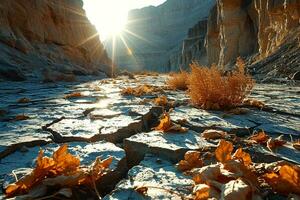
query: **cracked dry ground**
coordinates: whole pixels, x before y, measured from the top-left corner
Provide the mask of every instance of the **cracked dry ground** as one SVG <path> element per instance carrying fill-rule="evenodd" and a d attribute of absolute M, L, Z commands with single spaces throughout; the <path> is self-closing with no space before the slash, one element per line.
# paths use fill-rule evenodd
<path fill-rule="evenodd" d="M 33 82 L 15 83 L 1 82 L 0 87 L 0 183 L 4 188 L 7 184 L 15 181 L 14 176 L 20 177 L 30 171 L 40 148 L 45 149 L 45 155 L 51 155 L 56 148 L 62 143 L 68 143 L 70 152 L 75 155 L 79 156 L 82 164 L 89 164 L 98 156 L 105 158 L 111 156 L 115 159 L 110 167 L 111 171 L 99 181 L 101 195 L 106 199 L 181 199 L 180 195 L 190 195 L 193 183 L 192 179 L 177 170 L 175 164 L 182 159 L 185 153 L 190 150 L 206 149 L 213 152 L 219 140 L 207 141 L 199 134 L 207 129 L 214 129 L 223 130 L 241 137 L 247 137 L 256 130 L 263 130 L 273 137 L 283 134 L 288 141 L 291 136 L 295 139 L 299 138 L 300 130 L 300 88 L 295 86 L 277 85 L 257 85 L 250 96 L 262 101 L 269 107 L 262 110 L 255 108 L 248 108 L 247 114 L 235 115 L 219 111 L 207 111 L 195 108 L 189 104 L 189 100 L 185 92 L 164 90 L 145 96 L 136 97 L 120 95 L 122 88 L 131 87 L 146 84 L 164 88 L 167 76 L 163 75 L 155 76 L 144 76 L 140 75 L 133 79 L 126 77 L 111 79 L 65 83 L 38 84 Z M 151 130 L 158 122 L 163 108 L 146 99 L 153 99 L 164 94 L 171 101 L 175 101 L 171 117 L 173 121 L 185 121 L 184 126 L 190 129 L 186 133 L 162 133 Z M 250 153 L 254 162 L 274 162 L 280 160 L 286 160 L 296 164 L 300 164 L 300 151 L 284 146 L 273 152 L 261 145 L 246 149 Z M 149 186 L 146 198 L 133 188 L 144 185 Z M 67 94 L 79 92 L 83 95 L 76 98 L 64 98 Z M 15 120 L 18 115 L 29 116 L 28 120 Z M 27 98 L 31 100 L 18 103 L 20 98 Z"/>

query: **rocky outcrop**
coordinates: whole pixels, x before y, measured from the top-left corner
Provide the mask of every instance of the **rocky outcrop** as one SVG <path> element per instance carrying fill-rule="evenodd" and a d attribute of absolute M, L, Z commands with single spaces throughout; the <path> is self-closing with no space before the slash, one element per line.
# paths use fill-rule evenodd
<path fill-rule="evenodd" d="M 207 29 L 207 19 L 200 21 L 193 27 L 189 29 L 187 38 L 183 40 L 182 47 L 179 52 L 177 52 L 170 56 L 169 65 L 169 70 L 174 71 L 178 70 L 179 69 L 187 69 L 190 63 L 193 62 L 197 62 L 203 64 L 207 64 L 207 56 L 205 46 L 205 41 Z"/>
<path fill-rule="evenodd" d="M 143 69 L 161 71 L 169 71 L 169 57 L 181 51 L 182 47 L 182 41 L 185 39 L 188 29 L 192 27 L 201 19 L 207 18 L 210 8 L 215 4 L 213 0 L 169 0 L 157 7 L 152 6 L 140 9 L 130 11 L 129 16 L 129 22 L 127 25 L 126 30 L 122 34 L 122 39 L 118 37 L 115 43 L 116 48 L 114 53 L 116 64 L 122 68 L 127 68 L 133 70 L 139 70 Z M 113 41 L 108 39 L 106 47 L 111 48 Z M 124 43 L 122 40 L 126 40 L 126 46 Z M 110 55 L 113 50 L 110 49 Z"/>
<path fill-rule="evenodd" d="M 37 76 L 45 70 L 52 71 L 56 71 L 64 73 L 89 74 L 104 72 L 109 75 L 111 72 L 110 68 L 111 62 L 106 53 L 98 37 L 96 29 L 89 22 L 82 8 L 83 4 L 81 0 L 30 0 L 26 1 L 20 0 L 12 1 L 0 1 L 0 55 L 1 59 L 0 66 L 0 74 L 2 74 L 2 78 L 6 78 L 9 72 L 13 73 L 18 71 L 22 74 Z"/>
<path fill-rule="evenodd" d="M 226 66 L 228 70 L 234 65 L 236 58 L 240 56 L 248 60 L 250 72 L 259 79 L 269 80 L 271 78 L 287 78 L 296 80 L 294 74 L 300 71 L 300 58 L 299 54 L 300 50 L 299 44 L 300 38 L 300 30 L 299 25 L 300 21 L 300 0 L 246 0 L 218 0 L 215 6 L 211 10 L 207 22 L 201 21 L 191 29 L 194 34 L 189 33 L 183 43 L 181 50 L 170 57 L 169 70 L 177 70 L 180 68 L 187 68 L 191 62 L 196 61 L 203 65 L 207 65 L 216 64 L 220 66 Z"/>
<path fill-rule="evenodd" d="M 207 44 L 208 60 L 209 64 L 215 63 L 221 66 L 232 64 L 238 56 L 246 57 L 255 53 L 259 53 L 258 59 L 264 59 L 278 49 L 280 45 L 284 43 L 286 38 L 290 32 L 299 26 L 299 20 L 300 0 L 264 0 L 250 0 L 246 1 L 240 0 L 235 1 L 231 0 L 218 0 L 216 6 L 212 11 L 208 21 Z"/>
<path fill-rule="evenodd" d="M 300 26 L 298 28 L 289 32 L 289 33 L 284 39 L 279 46 L 274 46 L 275 50 L 272 50 L 272 53 L 268 54 L 268 56 L 254 61 L 250 60 L 248 68 L 251 73 L 259 80 L 266 82 L 285 82 L 289 80 L 299 81 L 300 69 Z"/>

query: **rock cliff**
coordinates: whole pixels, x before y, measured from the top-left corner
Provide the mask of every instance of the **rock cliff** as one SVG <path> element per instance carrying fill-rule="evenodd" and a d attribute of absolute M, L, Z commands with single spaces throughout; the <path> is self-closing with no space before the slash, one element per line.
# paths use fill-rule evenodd
<path fill-rule="evenodd" d="M 206 65 L 208 61 L 207 60 L 207 55 L 205 47 L 205 41 L 207 29 L 207 19 L 205 19 L 198 22 L 198 23 L 188 30 L 187 38 L 183 40 L 181 48 L 176 52 L 171 55 L 170 58 L 167 68 L 171 71 L 176 71 L 180 69 L 187 69 L 190 63 L 193 62 L 198 62 L 204 65 Z"/>
<path fill-rule="evenodd" d="M 11 1 L 0 1 L 0 77 L 20 80 L 27 76 L 36 76 L 40 77 L 41 73 L 53 72 L 75 74 L 96 74 L 102 71 L 110 76 L 111 70 L 110 71 L 111 62 L 98 37 L 96 29 L 89 22 L 82 8 L 83 4 L 81 0 L 15 0 Z"/>
<path fill-rule="evenodd" d="M 300 0 L 250 0 L 246 1 L 240 0 L 218 0 L 216 6 L 212 11 L 208 24 L 207 41 L 207 52 L 209 64 L 216 63 L 222 66 L 232 64 L 238 56 L 247 57 L 252 55 L 251 68 L 254 74 L 258 73 L 267 74 L 277 77 L 285 77 L 299 70 L 300 66 L 300 58 L 296 55 L 299 50 L 300 32 L 295 29 L 299 29 L 300 19 Z M 285 57 L 292 57 L 284 62 L 289 66 L 283 66 L 281 60 Z"/>
<path fill-rule="evenodd" d="M 208 55 L 209 63 L 218 63 L 221 65 L 225 65 L 229 63 L 238 56 L 246 56 L 256 52 L 259 52 L 261 58 L 266 57 L 276 49 L 291 30 L 299 25 L 299 20 L 300 0 L 294 0 L 289 1 L 283 0 L 250 0 L 246 1 L 240 0 L 218 0 L 216 7 L 210 14 L 216 17 L 211 17 L 208 24 L 207 43 L 207 48 L 211 51 Z M 216 42 L 211 40 L 216 38 L 217 42 L 218 48 L 214 48 Z"/>
<path fill-rule="evenodd" d="M 115 57 L 116 64 L 122 68 L 126 67 L 132 70 L 139 70 L 144 69 L 162 71 L 168 71 L 168 64 L 170 55 L 172 55 L 176 52 L 180 51 L 182 42 L 186 36 L 188 29 L 192 27 L 201 19 L 207 18 L 210 9 L 214 4 L 214 0 L 169 0 L 157 7 L 152 6 L 140 9 L 130 11 L 129 16 L 128 15 L 129 21 L 126 27 L 127 31 L 122 32 L 122 36 L 126 43 L 125 45 L 121 38 L 117 38 L 115 45 L 116 46 Z M 112 39 L 105 41 L 108 49 L 112 47 Z M 112 50 L 110 49 L 110 55 L 112 55 Z M 126 46 L 127 45 L 130 49 L 129 51 Z"/>
<path fill-rule="evenodd" d="M 181 52 L 170 57 L 170 63 L 171 69 L 178 69 L 178 67 L 186 67 L 193 61 L 197 61 L 205 65 L 209 65 L 214 63 L 220 66 L 232 66 L 237 57 L 251 58 L 249 62 L 251 70 L 254 74 L 271 74 L 276 77 L 280 76 L 284 77 L 300 71 L 300 59 L 298 55 L 300 50 L 299 44 L 300 38 L 299 29 L 300 17 L 300 0 L 217 0 L 215 6 L 211 9 L 206 25 L 199 26 L 199 24 L 206 23 L 201 20 L 193 29 L 198 27 L 201 31 L 196 32 L 196 36 L 188 34 L 183 43 Z M 194 41 L 199 44 L 190 46 L 188 51 L 186 47 L 187 41 Z M 205 38 L 205 41 L 194 39 L 197 38 Z M 289 64 L 284 67 L 284 63 Z M 202 33 L 206 31 L 206 34 Z"/>

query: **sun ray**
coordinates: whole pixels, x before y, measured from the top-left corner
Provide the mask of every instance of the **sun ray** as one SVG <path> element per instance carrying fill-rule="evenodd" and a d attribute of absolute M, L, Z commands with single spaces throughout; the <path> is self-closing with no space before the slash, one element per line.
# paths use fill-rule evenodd
<path fill-rule="evenodd" d="M 99 34 L 98 32 L 85 39 L 81 42 L 77 45 L 80 46 L 81 46 L 90 40 L 100 35 Z"/>
<path fill-rule="evenodd" d="M 112 61 L 112 66 L 111 67 L 113 71 L 113 67 L 115 63 L 115 50 L 116 44 L 115 46 L 116 40 L 116 36 L 113 36 L 112 45 L 112 59 L 111 57 Z"/>
<path fill-rule="evenodd" d="M 127 29 L 124 29 L 124 31 L 139 39 L 151 44 L 151 41 L 150 41 L 135 33 Z"/>
<path fill-rule="evenodd" d="M 127 52 L 129 53 L 133 60 L 136 65 L 138 64 L 138 63 L 135 56 L 135 52 L 133 51 L 132 50 L 129 46 L 125 39 L 124 38 L 122 34 L 119 35 L 121 36 L 119 36 L 126 48 L 127 48 Z"/>

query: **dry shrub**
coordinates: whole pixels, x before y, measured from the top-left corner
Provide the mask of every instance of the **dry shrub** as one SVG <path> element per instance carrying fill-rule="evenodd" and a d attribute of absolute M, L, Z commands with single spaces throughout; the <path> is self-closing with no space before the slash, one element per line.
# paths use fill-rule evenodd
<path fill-rule="evenodd" d="M 170 78 L 167 80 L 167 84 L 171 89 L 176 90 L 186 90 L 188 89 L 187 84 L 188 76 L 189 76 L 188 72 L 184 71 L 182 71 L 178 73 L 171 74 L 171 78 Z"/>
<path fill-rule="evenodd" d="M 164 91 L 160 88 L 155 86 L 145 84 L 135 87 L 130 87 L 124 88 L 121 92 L 122 95 L 127 96 L 138 96 L 149 95 L 153 95 L 155 93 Z"/>
<path fill-rule="evenodd" d="M 238 59 L 236 66 L 237 68 L 233 71 L 224 75 L 223 71 L 215 66 L 213 66 L 210 68 L 202 67 L 195 63 L 191 64 L 191 73 L 188 78 L 188 83 L 189 93 L 191 100 L 194 105 L 204 109 L 210 109 L 215 110 L 232 108 L 241 104 L 245 98 L 251 91 L 254 85 L 254 81 L 250 76 L 245 73 L 244 68 L 244 63 L 242 59 Z"/>

